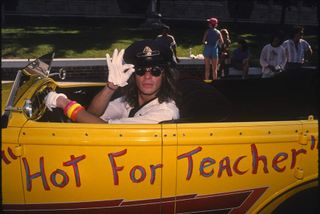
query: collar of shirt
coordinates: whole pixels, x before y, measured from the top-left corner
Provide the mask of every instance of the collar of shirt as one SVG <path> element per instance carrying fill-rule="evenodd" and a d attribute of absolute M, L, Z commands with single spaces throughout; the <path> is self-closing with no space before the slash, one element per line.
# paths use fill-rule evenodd
<path fill-rule="evenodd" d="M 153 107 L 155 105 L 159 105 L 160 103 L 159 104 L 159 100 L 156 96 L 155 98 L 136 108 L 132 107 L 127 104 L 126 108 L 128 105 L 131 109 L 129 110 L 128 108 L 129 112 L 130 110 L 129 117 L 133 117 L 138 114 L 141 115 L 142 115 L 150 109 L 150 107 Z"/>

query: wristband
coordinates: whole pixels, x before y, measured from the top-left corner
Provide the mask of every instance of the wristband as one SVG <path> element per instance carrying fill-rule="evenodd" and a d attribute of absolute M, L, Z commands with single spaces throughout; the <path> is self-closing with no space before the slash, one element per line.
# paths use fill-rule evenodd
<path fill-rule="evenodd" d="M 71 117 L 72 113 L 77 107 L 82 106 L 78 103 L 76 103 L 71 106 L 70 107 L 67 112 L 67 115 L 70 119 Z"/>
<path fill-rule="evenodd" d="M 64 107 L 64 111 L 63 109 L 65 115 L 67 116 L 67 112 L 70 107 L 71 106 L 77 102 L 75 101 L 71 101 Z"/>
<path fill-rule="evenodd" d="M 80 106 L 77 107 L 72 113 L 70 118 L 74 123 L 76 120 L 79 112 L 85 109 L 84 107 L 80 105 Z"/>

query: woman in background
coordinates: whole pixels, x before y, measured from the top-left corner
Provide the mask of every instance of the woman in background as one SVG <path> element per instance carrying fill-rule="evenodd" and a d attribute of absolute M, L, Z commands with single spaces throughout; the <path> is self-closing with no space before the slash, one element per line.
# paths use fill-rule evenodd
<path fill-rule="evenodd" d="M 205 64 L 205 79 L 204 81 L 208 83 L 212 82 L 212 80 L 210 80 L 210 65 L 211 63 L 212 71 L 212 79 L 215 80 L 217 79 L 218 54 L 218 48 L 219 44 L 223 46 L 224 42 L 222 36 L 219 30 L 216 29 L 216 28 L 218 24 L 218 20 L 215 18 L 209 18 L 211 19 L 207 19 L 208 23 L 208 28 L 205 32 L 202 41 L 205 46 L 203 56 L 204 54 L 205 60 L 204 58 Z"/>
<path fill-rule="evenodd" d="M 229 35 L 229 33 L 227 29 L 221 29 L 220 33 L 221 32 L 224 43 L 220 45 L 220 51 L 219 64 L 218 75 L 222 77 L 227 77 L 229 73 L 229 67 L 231 62 L 230 55 L 230 51 L 229 49 L 231 42 Z"/>

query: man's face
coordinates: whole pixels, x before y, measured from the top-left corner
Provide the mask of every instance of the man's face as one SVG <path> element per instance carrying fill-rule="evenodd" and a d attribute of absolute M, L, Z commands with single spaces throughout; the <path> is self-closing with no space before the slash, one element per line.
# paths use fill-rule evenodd
<path fill-rule="evenodd" d="M 145 95 L 155 97 L 157 93 L 160 89 L 162 83 L 163 69 L 159 67 L 150 67 L 146 68 L 138 68 L 135 73 L 136 84 L 141 95 Z"/>
<path fill-rule="evenodd" d="M 272 43 L 273 46 L 278 47 L 280 44 L 280 38 L 276 37 L 274 37 Z"/>
<path fill-rule="evenodd" d="M 295 41 L 299 41 L 303 36 L 303 31 L 296 33 L 294 36 L 293 40 Z"/>

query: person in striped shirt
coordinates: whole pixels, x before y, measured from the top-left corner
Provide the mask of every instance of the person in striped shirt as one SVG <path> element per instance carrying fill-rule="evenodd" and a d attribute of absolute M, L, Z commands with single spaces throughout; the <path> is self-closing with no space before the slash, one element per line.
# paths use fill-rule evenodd
<path fill-rule="evenodd" d="M 302 26 L 298 26 L 293 29 L 291 36 L 291 38 L 283 42 L 282 47 L 284 47 L 287 60 L 286 67 L 286 69 L 299 69 L 306 62 L 307 58 L 311 56 L 312 54 L 312 49 L 310 45 L 307 41 L 303 39 L 304 28 Z"/>

